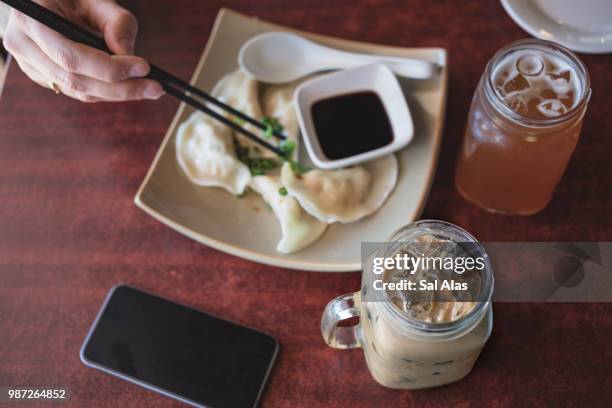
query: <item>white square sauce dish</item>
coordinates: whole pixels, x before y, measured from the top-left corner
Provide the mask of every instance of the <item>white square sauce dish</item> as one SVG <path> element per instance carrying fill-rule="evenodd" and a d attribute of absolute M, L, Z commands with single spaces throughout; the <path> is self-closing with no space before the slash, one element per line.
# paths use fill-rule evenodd
<path fill-rule="evenodd" d="M 396 77 L 388 67 L 380 63 L 375 63 L 326 75 L 307 82 L 295 90 L 294 102 L 303 139 L 312 162 L 321 169 L 334 169 L 348 166 L 382 157 L 402 149 L 410 143 L 414 135 L 414 127 L 412 117 L 402 89 Z"/>

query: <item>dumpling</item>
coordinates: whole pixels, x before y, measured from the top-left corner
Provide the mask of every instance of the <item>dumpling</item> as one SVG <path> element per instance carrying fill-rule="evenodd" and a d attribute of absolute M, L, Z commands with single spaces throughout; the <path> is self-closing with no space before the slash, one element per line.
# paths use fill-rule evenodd
<path fill-rule="evenodd" d="M 359 220 L 377 211 L 384 203 L 395 187 L 398 175 L 398 167 L 397 160 L 393 154 L 355 167 L 336 170 L 312 170 L 301 175 L 296 175 L 288 162 L 284 164 L 281 173 L 281 181 L 291 196 L 296 198 L 304 210 L 319 220 L 328 224 L 336 222 L 347 223 Z"/>
<path fill-rule="evenodd" d="M 215 120 L 199 112 L 195 112 L 178 129 L 176 141 L 176 155 L 181 168 L 192 182 L 198 185 L 210 187 L 221 187 L 233 194 L 238 195 L 243 193 L 252 177 L 249 168 L 237 159 L 234 146 L 231 129 Z"/>
<path fill-rule="evenodd" d="M 276 250 L 282 253 L 288 254 L 298 251 L 307 247 L 318 240 L 323 235 L 328 225 L 319 221 L 303 211 L 296 199 L 288 195 L 281 195 L 280 191 L 283 187 L 278 176 L 256 176 L 251 179 L 250 185 L 251 189 L 260 194 L 264 200 L 269 204 L 280 223 L 282 236 L 281 240 L 277 244 Z"/>
<path fill-rule="evenodd" d="M 221 78 L 212 91 L 212 95 L 216 97 L 237 110 L 257 120 L 261 120 L 263 113 L 259 101 L 259 85 L 257 81 L 251 78 L 245 73 L 239 69 L 228 74 Z M 247 123 L 243 126 L 253 132 L 259 130 L 252 125 Z"/>
<path fill-rule="evenodd" d="M 299 126 L 293 97 L 296 89 L 302 84 L 315 78 L 318 75 L 313 75 L 287 84 L 273 85 L 268 85 L 264 90 L 261 97 L 264 114 L 268 117 L 277 119 L 284 129 L 289 139 L 294 140 L 296 147 L 294 157 L 298 157 L 299 137 Z"/>
<path fill-rule="evenodd" d="M 292 139 L 298 146 L 299 126 L 294 104 L 293 97 L 295 90 L 303 81 L 296 81 L 289 84 L 268 86 L 264 91 L 262 97 L 262 105 L 265 116 L 277 119 L 279 123 L 283 126 L 285 133 L 291 141 Z M 294 157 L 297 157 L 297 152 Z"/>
<path fill-rule="evenodd" d="M 239 69 L 226 75 L 217 83 L 211 94 L 216 97 L 233 108 L 256 120 L 262 120 L 264 115 L 259 100 L 259 85 L 257 81 L 251 78 L 245 73 Z M 239 132 L 234 132 L 241 145 L 249 148 L 252 157 L 259 157 L 272 158 L 277 155 L 260 146 Z M 232 118 L 230 114 L 223 111 L 222 113 L 240 123 L 243 127 L 256 135 L 263 137 L 263 131 L 260 129 L 248 123 L 244 123 L 238 119 Z M 218 107 L 214 109 L 221 112 Z"/>

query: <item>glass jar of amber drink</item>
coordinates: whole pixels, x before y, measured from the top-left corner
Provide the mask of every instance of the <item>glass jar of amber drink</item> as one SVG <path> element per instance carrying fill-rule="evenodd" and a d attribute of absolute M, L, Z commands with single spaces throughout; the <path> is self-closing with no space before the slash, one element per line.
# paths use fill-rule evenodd
<path fill-rule="evenodd" d="M 460 193 L 468 200 L 487 210 L 501 213 L 527 215 L 537 213 L 547 206 L 574 150 L 580 134 L 583 119 L 591 92 L 589 75 L 585 66 L 572 52 L 555 43 L 537 39 L 528 39 L 512 43 L 500 50 L 489 62 L 474 95 L 463 142 L 459 155 L 456 173 L 456 185 Z"/>

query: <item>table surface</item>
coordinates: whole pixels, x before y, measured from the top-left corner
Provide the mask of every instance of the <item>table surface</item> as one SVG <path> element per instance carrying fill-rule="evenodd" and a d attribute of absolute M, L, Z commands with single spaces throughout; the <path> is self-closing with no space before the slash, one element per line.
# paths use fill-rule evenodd
<path fill-rule="evenodd" d="M 333 274 L 299 272 L 256 264 L 197 244 L 155 221 L 137 208 L 132 201 L 179 104 L 168 97 L 156 102 L 84 105 L 56 95 L 32 84 L 12 63 L 0 107 L 0 385 L 67 386 L 72 396 L 67 406 L 179 406 L 177 402 L 86 367 L 79 361 L 78 349 L 106 293 L 116 283 L 127 282 L 193 306 L 274 334 L 282 348 L 262 402 L 263 407 L 480 406 L 550 405 L 609 406 L 612 396 L 612 304 L 496 304 L 493 334 L 470 376 L 454 385 L 416 392 L 388 390 L 376 384 L 368 373 L 361 350 L 342 351 L 326 348 L 319 332 L 319 318 L 328 299 L 359 289 L 359 273 Z M 489 214 L 463 201 L 453 186 L 454 165 L 473 91 L 488 59 L 505 43 L 527 36 L 504 12 L 498 1 L 461 2 L 453 1 L 336 0 L 182 1 L 136 0 L 126 3 L 141 21 L 138 53 L 184 78 L 189 78 L 201 54 L 220 4 L 278 23 L 337 37 L 402 46 L 440 46 L 449 50 L 450 82 L 444 139 L 435 181 L 423 216 L 457 223 L 484 241 L 604 241 L 612 239 L 612 159 L 611 151 L 612 107 L 606 106 L 612 86 L 612 57 L 584 55 L 594 89 L 581 140 L 550 206 L 537 216 L 512 218 Z"/>

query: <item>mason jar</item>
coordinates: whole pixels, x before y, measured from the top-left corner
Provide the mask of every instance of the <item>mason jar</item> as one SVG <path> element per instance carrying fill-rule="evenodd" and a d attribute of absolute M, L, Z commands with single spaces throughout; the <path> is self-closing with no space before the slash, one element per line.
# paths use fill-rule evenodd
<path fill-rule="evenodd" d="M 580 135 L 584 116 L 591 93 L 589 75 L 583 62 L 573 53 L 559 44 L 538 39 L 527 39 L 512 43 L 498 51 L 488 63 L 473 97 L 462 146 L 459 152 L 455 179 L 456 187 L 465 199 L 487 210 L 506 214 L 529 215 L 539 212 L 548 205 L 574 151 Z"/>
<path fill-rule="evenodd" d="M 493 321 L 491 298 L 494 284 L 491 264 L 483 247 L 468 232 L 454 225 L 440 221 L 419 221 L 400 229 L 387 240 L 393 245 L 383 245 L 373 256 L 386 256 L 399 245 L 409 245 L 420 237 L 432 235 L 460 244 L 468 243 L 475 254 L 483 259 L 485 267 L 482 272 L 476 301 L 469 312 L 457 320 L 445 322 L 424 322 L 399 309 L 386 291 L 372 291 L 372 283 L 377 276 L 367 262 L 362 273 L 362 286 L 359 292 L 338 297 L 329 302 L 322 317 L 321 330 L 325 341 L 330 347 L 342 349 L 359 347 L 363 349 L 369 371 L 375 380 L 383 386 L 396 389 L 417 389 L 439 386 L 459 380 L 470 372 L 491 333 Z M 340 322 L 359 316 L 359 323 L 352 326 L 339 326 Z M 438 307 L 456 307 L 449 302 Z"/>

